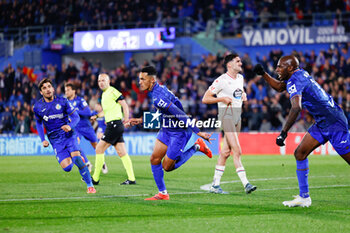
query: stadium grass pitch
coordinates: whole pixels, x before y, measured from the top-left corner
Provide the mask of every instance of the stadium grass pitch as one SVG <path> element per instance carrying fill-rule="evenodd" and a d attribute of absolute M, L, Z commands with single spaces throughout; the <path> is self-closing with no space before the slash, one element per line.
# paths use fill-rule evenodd
<path fill-rule="evenodd" d="M 350 167 L 338 156 L 311 156 L 309 158 L 310 169 L 309 182 L 313 205 L 309 208 L 290 208 L 282 206 L 282 201 L 289 200 L 299 193 L 295 169 L 295 159 L 291 156 L 243 156 L 242 160 L 250 182 L 259 187 L 254 193 L 247 195 L 244 191 L 230 158 L 222 180 L 222 189 L 231 193 L 227 195 L 210 194 L 205 190 L 211 183 L 217 156 L 210 160 L 204 156 L 195 156 L 179 169 L 165 174 L 165 180 L 170 196 L 170 201 L 160 201 L 150 202 L 143 199 L 158 193 L 152 175 L 148 156 L 131 156 L 138 185 L 122 186 L 118 184 L 126 179 L 126 174 L 119 157 L 111 156 L 105 157 L 110 173 L 102 176 L 95 195 L 86 194 L 86 186 L 81 180 L 76 166 L 69 174 L 62 171 L 54 156 L 31 156 L 0 157 L 0 232 L 168 232 L 322 232 L 350 232 Z M 94 163 L 94 158 L 90 156 L 89 159 Z"/>

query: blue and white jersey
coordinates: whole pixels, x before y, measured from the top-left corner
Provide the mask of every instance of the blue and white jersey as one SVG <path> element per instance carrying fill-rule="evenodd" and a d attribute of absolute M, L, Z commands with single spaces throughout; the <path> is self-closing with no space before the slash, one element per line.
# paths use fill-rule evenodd
<path fill-rule="evenodd" d="M 162 118 L 166 117 L 174 121 L 181 120 L 185 122 L 189 119 L 184 111 L 183 107 L 179 99 L 171 92 L 164 86 L 160 85 L 156 82 L 151 92 L 152 96 L 152 101 L 154 105 L 162 114 Z M 170 125 L 171 126 L 166 128 L 170 129 L 180 129 L 180 127 L 176 126 Z M 196 133 L 200 132 L 198 131 L 200 130 L 196 127 L 189 127 Z"/>
<path fill-rule="evenodd" d="M 57 140 L 65 138 L 71 136 L 73 133 L 73 131 L 69 131 L 68 133 L 61 129 L 62 126 L 70 123 L 69 119 L 69 115 L 70 115 L 76 110 L 69 102 L 66 98 L 54 96 L 53 101 L 49 102 L 45 102 L 44 98 L 42 98 L 36 102 L 33 108 L 34 113 L 35 117 L 38 121 L 43 123 L 47 131 L 48 138 L 51 140 Z"/>
<path fill-rule="evenodd" d="M 342 110 L 337 103 L 335 103 L 331 95 L 325 92 L 322 88 L 305 70 L 299 69 L 293 73 L 289 80 L 285 81 L 287 85 L 286 88 L 290 95 L 290 99 L 298 95 L 302 97 L 302 104 L 309 112 L 314 118 L 319 127 L 323 128 L 327 127 L 331 125 L 337 121 L 342 121 L 347 123 L 346 118 Z"/>
<path fill-rule="evenodd" d="M 76 128 L 79 128 L 92 127 L 90 120 L 91 115 L 91 111 L 86 101 L 82 97 L 78 96 L 71 100 L 68 100 L 77 111 L 80 117 L 80 120 L 76 126 Z"/>

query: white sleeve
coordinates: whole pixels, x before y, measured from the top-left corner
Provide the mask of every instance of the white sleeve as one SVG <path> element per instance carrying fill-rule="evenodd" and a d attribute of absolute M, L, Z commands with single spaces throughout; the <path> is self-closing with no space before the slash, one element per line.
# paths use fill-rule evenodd
<path fill-rule="evenodd" d="M 212 93 L 217 94 L 222 90 L 222 80 L 220 80 L 219 78 L 215 80 L 209 88 L 209 89 Z"/>

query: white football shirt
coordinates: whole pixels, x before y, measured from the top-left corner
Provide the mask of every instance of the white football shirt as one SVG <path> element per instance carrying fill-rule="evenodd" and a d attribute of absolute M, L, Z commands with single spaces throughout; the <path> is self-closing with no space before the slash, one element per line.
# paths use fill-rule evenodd
<path fill-rule="evenodd" d="M 209 88 L 210 91 L 215 94 L 218 98 L 223 97 L 229 97 L 233 99 L 231 106 L 234 108 L 241 108 L 242 106 L 242 95 L 244 92 L 243 85 L 244 87 L 244 79 L 242 75 L 241 74 L 237 74 L 236 78 L 231 77 L 231 76 L 226 73 L 218 77 L 212 84 Z M 224 109 L 228 106 L 222 102 L 218 102 L 218 108 L 220 109 Z"/>

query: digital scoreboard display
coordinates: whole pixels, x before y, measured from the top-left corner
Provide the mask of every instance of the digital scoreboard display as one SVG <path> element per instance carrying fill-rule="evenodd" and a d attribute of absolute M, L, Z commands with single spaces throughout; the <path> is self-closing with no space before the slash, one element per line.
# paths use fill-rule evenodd
<path fill-rule="evenodd" d="M 141 50 L 164 49 L 170 49 L 174 47 L 174 43 L 168 41 L 174 39 L 175 39 L 175 30 L 174 26 L 169 28 L 157 28 L 135 29 L 108 30 L 94 31 L 83 31 L 75 32 L 74 37 L 73 48 L 74 52 L 99 52 L 118 51 Z"/>

